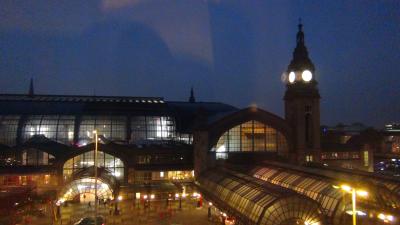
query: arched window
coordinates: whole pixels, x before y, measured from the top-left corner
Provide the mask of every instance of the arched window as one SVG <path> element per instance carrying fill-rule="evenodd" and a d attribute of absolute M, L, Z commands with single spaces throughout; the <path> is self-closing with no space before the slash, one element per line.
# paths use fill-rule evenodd
<path fill-rule="evenodd" d="M 90 151 L 74 157 L 65 162 L 63 169 L 64 179 L 69 178 L 73 173 L 85 168 L 89 167 L 94 166 L 94 151 Z M 101 151 L 98 151 L 98 160 L 97 162 L 99 167 L 105 168 L 108 172 L 119 180 L 123 179 L 124 175 L 124 164 L 120 159 L 109 154 L 105 153 Z"/>
<path fill-rule="evenodd" d="M 218 141 L 216 146 L 211 149 L 217 153 L 217 158 L 225 158 L 228 152 L 262 152 L 260 151 L 269 152 L 287 152 L 288 148 L 286 138 L 278 131 L 272 127 L 255 120 L 252 120 L 236 126 L 230 129 L 221 136 Z"/>

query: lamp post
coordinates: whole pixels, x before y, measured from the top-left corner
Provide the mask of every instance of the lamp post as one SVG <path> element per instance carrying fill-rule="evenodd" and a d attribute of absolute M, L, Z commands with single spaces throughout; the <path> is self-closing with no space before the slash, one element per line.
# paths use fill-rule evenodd
<path fill-rule="evenodd" d="M 182 209 L 182 197 L 184 196 L 178 193 L 176 193 L 175 196 L 175 198 L 178 198 L 179 202 L 179 209 Z"/>
<path fill-rule="evenodd" d="M 98 205 L 97 190 L 98 186 L 97 185 L 98 176 L 97 171 L 97 160 L 98 142 L 98 135 L 97 130 L 94 130 L 93 132 L 95 139 L 95 143 L 94 160 L 95 178 L 95 224 L 97 225 L 98 209 Z"/>
<path fill-rule="evenodd" d="M 341 189 L 343 191 L 351 194 L 352 198 L 352 215 L 353 225 L 356 225 L 356 217 L 357 213 L 356 206 L 356 196 L 358 195 L 362 197 L 366 197 L 368 196 L 368 192 L 364 190 L 360 189 L 357 189 L 344 184 L 345 185 L 338 186 L 334 185 L 333 187 L 337 189 Z"/>

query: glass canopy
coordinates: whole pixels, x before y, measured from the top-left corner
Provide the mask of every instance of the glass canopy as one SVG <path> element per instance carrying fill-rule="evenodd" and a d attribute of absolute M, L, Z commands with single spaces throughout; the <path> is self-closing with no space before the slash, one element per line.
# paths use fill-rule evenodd
<path fill-rule="evenodd" d="M 230 171 L 222 170 L 210 170 L 198 178 L 201 190 L 219 207 L 241 220 L 245 224 L 263 224 L 267 225 L 288 224 L 293 224 L 290 221 L 301 224 L 317 224 L 322 225 L 323 223 L 321 212 L 317 203 L 309 199 L 298 196 L 293 192 L 287 191 L 271 184 L 262 184 L 252 177 Z"/>
<path fill-rule="evenodd" d="M 61 202 L 73 200 L 77 195 L 84 194 L 94 194 L 95 192 L 95 179 L 93 178 L 83 178 L 81 179 L 75 180 L 68 184 L 64 189 L 60 198 Z M 108 184 L 100 179 L 98 179 L 97 182 L 97 193 L 98 199 L 113 199 L 113 191 L 109 184 Z"/>

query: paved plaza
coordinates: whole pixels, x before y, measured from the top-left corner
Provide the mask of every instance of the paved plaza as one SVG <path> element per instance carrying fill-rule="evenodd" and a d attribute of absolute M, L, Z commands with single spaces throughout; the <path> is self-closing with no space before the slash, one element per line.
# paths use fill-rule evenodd
<path fill-rule="evenodd" d="M 133 204 L 133 200 L 121 201 L 118 206 L 121 215 L 110 215 L 110 211 L 113 212 L 114 207 L 106 205 L 99 205 L 98 210 L 98 214 L 106 219 L 106 224 L 115 225 L 132 225 L 136 224 L 145 225 L 193 225 L 222 224 L 217 217 L 218 213 L 213 207 L 211 211 L 214 216 L 209 221 L 208 216 L 208 203 L 203 205 L 203 207 L 197 207 L 197 201 L 190 199 L 182 200 L 181 209 L 179 207 L 179 201 L 175 200 L 170 201 L 167 208 L 166 200 L 154 201 L 151 202 L 149 207 L 145 208 L 143 204 Z M 50 214 L 42 218 L 32 218 L 29 222 L 25 222 L 22 224 L 49 225 L 47 224 L 68 225 L 72 225 L 82 217 L 94 215 L 94 205 L 78 203 L 69 203 L 71 204 L 61 206 L 61 219 L 52 222 Z"/>

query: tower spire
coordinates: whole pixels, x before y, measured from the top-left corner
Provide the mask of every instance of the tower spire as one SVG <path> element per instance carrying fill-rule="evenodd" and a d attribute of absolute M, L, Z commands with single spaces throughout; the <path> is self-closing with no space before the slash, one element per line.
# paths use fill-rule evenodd
<path fill-rule="evenodd" d="M 29 96 L 33 96 L 34 94 L 34 89 L 33 78 L 30 79 L 30 84 L 28 94 Z"/>
<path fill-rule="evenodd" d="M 297 40 L 297 45 L 302 44 L 304 45 L 304 37 L 303 26 L 301 18 L 299 18 L 298 31 L 296 38 Z"/>
<path fill-rule="evenodd" d="M 288 72 L 298 70 L 303 70 L 307 69 L 313 72 L 314 72 L 315 69 L 313 64 L 308 54 L 307 48 L 305 44 L 303 28 L 303 24 L 301 18 L 299 18 L 298 31 L 296 35 L 296 46 L 293 52 L 293 57 L 289 65 L 287 70 Z"/>
<path fill-rule="evenodd" d="M 194 94 L 193 85 L 191 88 L 189 102 L 191 103 L 195 103 L 195 99 Z"/>

